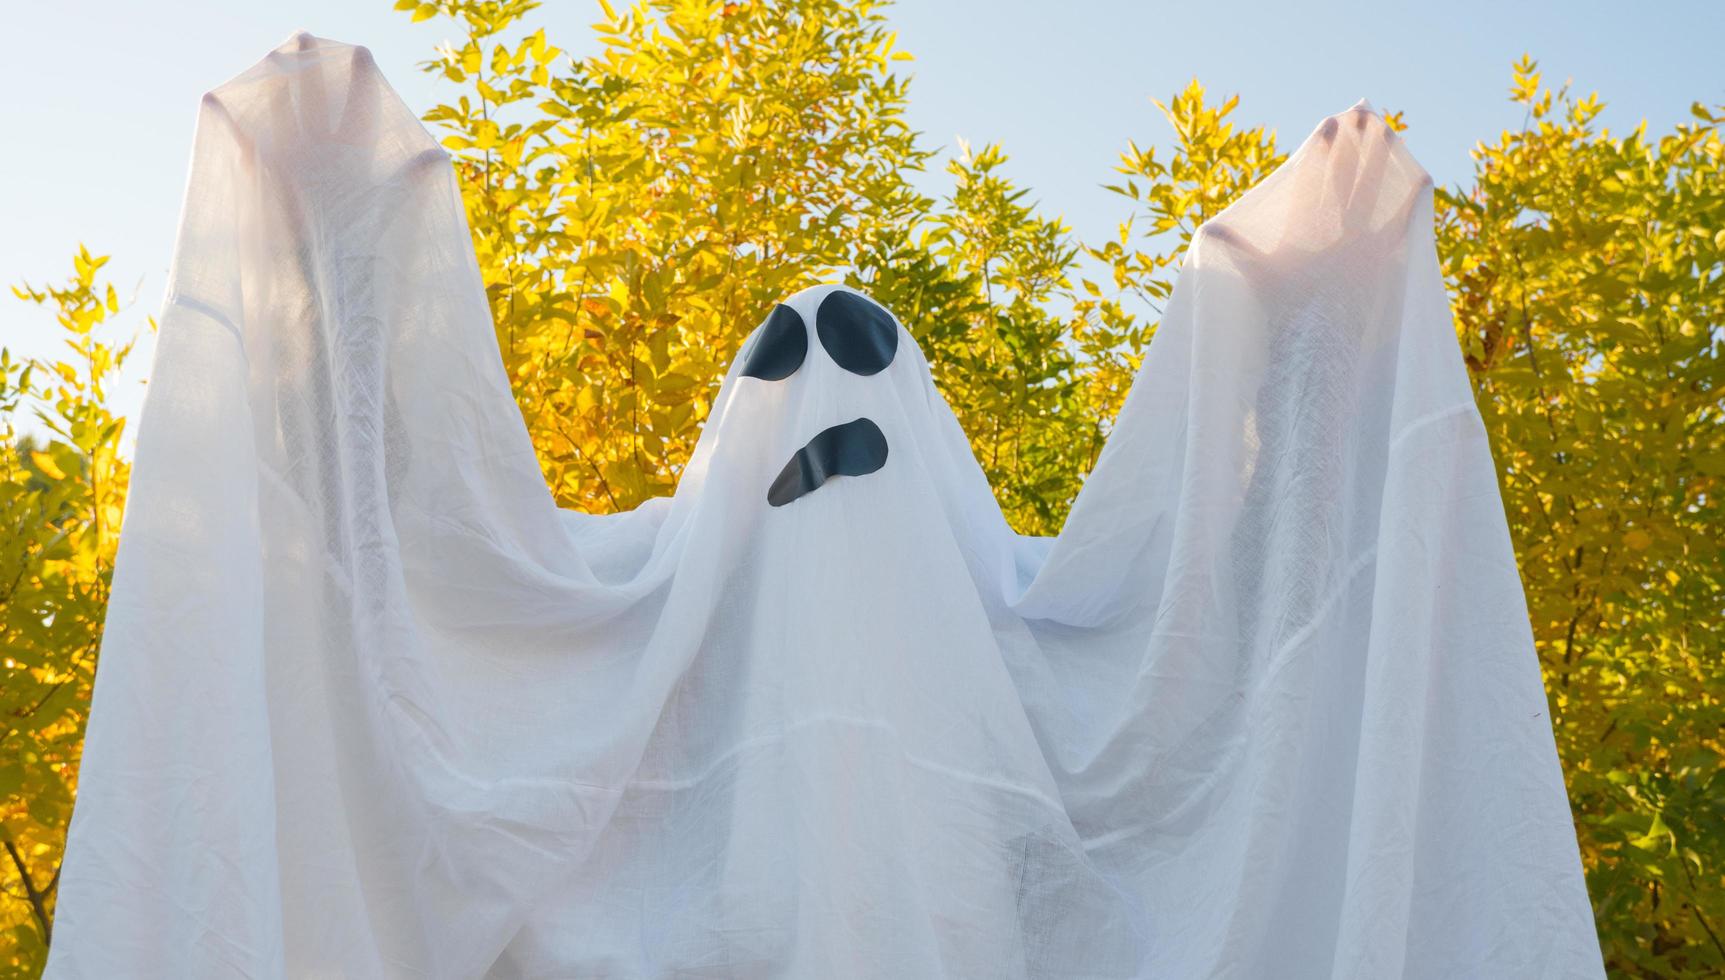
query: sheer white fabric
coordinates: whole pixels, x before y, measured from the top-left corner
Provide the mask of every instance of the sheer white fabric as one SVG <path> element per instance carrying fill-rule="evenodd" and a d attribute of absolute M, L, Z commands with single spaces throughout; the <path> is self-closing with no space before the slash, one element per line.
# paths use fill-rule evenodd
<path fill-rule="evenodd" d="M 730 370 L 676 495 L 609 518 L 558 511 L 548 493 L 504 375 L 448 159 L 383 81 L 365 50 L 300 35 L 205 100 L 136 463 L 61 891 L 51 977 L 1598 977 L 1602 970 L 1531 639 L 1486 441 L 1462 368 L 1433 249 L 1430 180 L 1366 107 L 1331 117 L 1279 171 L 1200 232 L 1132 397 L 1059 539 L 1014 536 L 909 333 L 884 371 L 865 376 L 841 368 L 814 335 L 828 286 L 786 300 L 807 326 L 807 358 L 776 382 Z M 862 417 L 876 423 L 890 450 L 877 472 L 833 478 L 781 507 L 765 499 L 775 475 L 817 431 Z"/>

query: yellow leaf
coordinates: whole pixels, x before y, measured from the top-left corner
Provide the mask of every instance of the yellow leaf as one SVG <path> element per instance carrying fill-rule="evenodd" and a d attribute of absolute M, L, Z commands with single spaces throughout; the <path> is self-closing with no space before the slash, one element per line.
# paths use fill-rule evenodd
<path fill-rule="evenodd" d="M 575 405 L 578 413 L 585 414 L 598 404 L 598 398 L 596 390 L 593 386 L 589 385 L 581 388 L 576 396 Z"/>
<path fill-rule="evenodd" d="M 31 458 L 36 467 L 45 475 L 51 479 L 58 480 L 66 479 L 66 475 L 50 454 L 40 451 L 31 451 Z"/>
<path fill-rule="evenodd" d="M 1630 548 L 1638 551 L 1645 550 L 1652 545 L 1652 537 L 1646 531 L 1639 529 L 1633 529 L 1624 534 L 1624 543 Z"/>

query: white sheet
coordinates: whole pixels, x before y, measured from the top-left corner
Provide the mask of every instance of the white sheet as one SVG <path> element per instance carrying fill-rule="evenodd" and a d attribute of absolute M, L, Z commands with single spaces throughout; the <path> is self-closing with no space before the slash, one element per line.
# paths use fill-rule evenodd
<path fill-rule="evenodd" d="M 1602 969 L 1516 570 L 1484 434 L 1462 367 L 1433 250 L 1430 180 L 1367 107 L 1329 118 L 1282 168 L 1199 233 L 1132 397 L 1058 540 L 1012 535 L 912 336 L 855 293 L 822 286 L 786 299 L 772 346 L 757 336 L 730 371 L 675 497 L 611 517 L 559 512 L 549 496 L 504 376 L 449 161 L 359 49 L 300 35 L 205 100 L 137 458 L 64 873 L 50 977 L 1600 977 Z M 801 481 L 794 455 L 820 431 L 868 418 L 886 445 L 830 436 L 853 475 Z M 787 463 L 808 492 L 775 506 L 767 496 Z"/>

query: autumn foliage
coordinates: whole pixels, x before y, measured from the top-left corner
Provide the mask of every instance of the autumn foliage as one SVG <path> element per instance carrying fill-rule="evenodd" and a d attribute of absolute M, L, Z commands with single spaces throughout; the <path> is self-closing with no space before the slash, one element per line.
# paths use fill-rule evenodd
<path fill-rule="evenodd" d="M 729 360 L 775 300 L 813 282 L 839 278 L 868 289 L 914 331 L 1014 526 L 1024 533 L 1056 532 L 1142 360 L 1192 232 L 1281 162 L 1275 133 L 1235 123 L 1236 98 L 1214 105 L 1197 82 L 1160 104 L 1162 121 L 1095 175 L 1120 196 L 1123 222 L 1108 241 L 1082 242 L 1012 182 L 1003 148 L 960 146 L 947 165 L 950 191 L 930 200 L 911 181 L 935 156 L 904 119 L 909 92 L 887 15 L 868 0 L 644 0 L 621 12 L 602 3 L 598 55 L 573 60 L 527 23 L 531 0 L 401 0 L 412 18 L 446 17 L 462 37 L 424 63 L 453 93 L 424 117 L 455 159 L 505 364 L 549 485 L 564 507 L 618 510 L 673 491 Z M 1510 98 L 1525 108 L 1525 125 L 1479 144 L 1471 183 L 1438 191 L 1438 237 L 1463 351 L 1494 446 L 1607 960 L 1621 977 L 1703 977 L 1725 973 L 1724 564 L 1725 419 L 1725 108 L 1695 105 L 1693 121 L 1665 134 L 1612 135 L 1594 124 L 1602 103 L 1546 86 L 1531 59 L 1516 64 Z M 41 967 L 127 471 L 106 390 L 131 341 L 104 321 L 119 308 L 94 256 L 81 252 L 67 284 L 18 294 L 55 312 L 71 352 L 64 361 L 0 361 L 0 844 L 0 968 L 28 976 Z"/>

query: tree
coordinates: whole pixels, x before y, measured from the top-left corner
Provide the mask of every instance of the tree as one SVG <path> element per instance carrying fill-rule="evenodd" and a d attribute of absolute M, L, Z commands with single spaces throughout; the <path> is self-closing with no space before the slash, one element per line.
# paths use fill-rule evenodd
<path fill-rule="evenodd" d="M 604 52 L 580 61 L 564 60 L 539 30 L 506 44 L 501 37 L 534 3 L 398 3 L 417 17 L 440 13 L 459 19 L 469 35 L 424 67 L 471 90 L 426 114 L 455 156 L 506 365 L 554 494 L 564 505 L 611 511 L 672 491 L 724 372 L 745 336 L 784 294 L 857 267 L 859 254 L 889 250 L 925 203 L 906 180 L 927 158 L 903 119 L 906 83 L 885 69 L 899 55 L 875 3 L 810 0 L 769 4 L 652 0 L 619 14 L 607 4 L 597 30 Z"/>
<path fill-rule="evenodd" d="M 916 242 L 927 257 L 911 267 L 922 276 L 958 285 L 955 301 L 936 311 L 915 300 L 900 303 L 890 290 L 877 290 L 908 324 L 915 324 L 936 382 L 960 420 L 1011 524 L 1030 533 L 1055 533 L 1102 441 L 1100 421 L 1083 406 L 1077 375 L 1079 363 L 1070 343 L 1072 317 L 1055 312 L 1050 306 L 1070 306 L 1072 265 L 1079 248 L 1061 221 L 1040 216 L 1022 200 L 1027 193 L 1001 174 L 1008 157 L 992 144 L 975 153 L 966 145 L 947 168 L 955 187 Z"/>
<path fill-rule="evenodd" d="M 69 357 L 57 361 L 19 362 L 0 349 L 0 651 L 0 868 L 0 927 L 10 939 L 0 957 L 0 971 L 31 976 L 42 967 L 49 936 L 64 835 L 72 807 L 77 768 L 129 468 L 118 452 L 124 423 L 105 408 L 110 387 L 134 342 L 103 339 L 103 324 L 121 308 L 115 290 L 96 277 L 107 260 L 81 248 L 74 258 L 75 275 L 62 286 L 14 288 L 20 299 L 53 308 Z M 20 437 L 14 419 L 29 410 L 45 434 Z"/>
<path fill-rule="evenodd" d="M 1725 969 L 1725 670 L 1725 572 L 1721 563 L 1725 444 L 1725 154 L 1716 113 L 1695 105 L 1696 122 L 1653 140 L 1642 127 L 1619 139 L 1593 126 L 1603 103 L 1543 87 L 1535 62 L 1525 57 L 1516 67 L 1512 97 L 1527 109 L 1525 126 L 1475 150 L 1475 185 L 1439 193 L 1440 243 L 1466 355 L 1497 459 L 1606 955 L 1613 969 L 1632 977 L 1716 976 Z"/>

